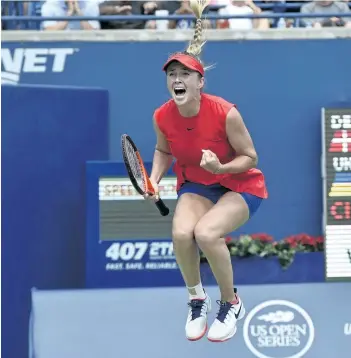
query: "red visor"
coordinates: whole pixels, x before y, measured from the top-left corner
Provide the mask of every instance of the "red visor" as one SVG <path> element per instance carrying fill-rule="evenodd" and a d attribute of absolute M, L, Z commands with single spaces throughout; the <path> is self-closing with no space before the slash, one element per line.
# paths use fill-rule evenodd
<path fill-rule="evenodd" d="M 199 72 L 203 77 L 204 75 L 204 69 L 202 65 L 194 58 L 191 56 L 184 54 L 176 54 L 172 56 L 171 56 L 164 65 L 163 68 L 164 72 L 166 70 L 168 65 L 173 61 L 176 61 L 180 63 L 189 69 L 195 71 Z"/>

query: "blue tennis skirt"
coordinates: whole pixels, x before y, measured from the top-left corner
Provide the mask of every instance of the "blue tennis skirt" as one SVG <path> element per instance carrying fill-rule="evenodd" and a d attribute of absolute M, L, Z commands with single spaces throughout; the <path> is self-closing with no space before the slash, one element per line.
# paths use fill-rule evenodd
<path fill-rule="evenodd" d="M 199 195 L 211 200 L 215 205 L 223 195 L 231 190 L 219 184 L 207 185 L 185 181 L 187 182 L 183 183 L 178 192 L 178 198 L 185 193 L 191 193 Z M 250 217 L 257 211 L 263 199 L 254 195 L 247 193 L 239 193 L 243 198 L 247 204 L 249 209 L 249 213 Z"/>

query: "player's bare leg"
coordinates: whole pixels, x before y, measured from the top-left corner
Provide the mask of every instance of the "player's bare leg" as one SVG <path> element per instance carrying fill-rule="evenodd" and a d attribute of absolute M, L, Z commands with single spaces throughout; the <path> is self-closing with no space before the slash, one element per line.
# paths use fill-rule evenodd
<path fill-rule="evenodd" d="M 189 296 L 189 310 L 185 328 L 186 332 L 186 337 L 190 340 L 197 340 L 203 337 L 207 329 L 207 314 L 211 308 L 211 302 L 209 297 L 203 289 L 200 276 L 200 259 L 199 250 L 194 238 L 194 229 L 200 218 L 214 205 L 211 201 L 198 195 L 190 193 L 185 193 L 179 198 L 174 215 L 172 233 L 174 250 L 177 262 L 188 290 Z"/>
<path fill-rule="evenodd" d="M 216 205 L 203 216 L 196 225 L 195 232 L 196 241 L 208 260 L 219 287 L 221 293 L 220 308 L 216 319 L 208 332 L 208 339 L 215 342 L 219 342 L 224 341 L 232 337 L 236 331 L 236 324 L 237 320 L 243 318 L 245 311 L 244 307 L 234 288 L 233 279 L 233 272 L 230 254 L 223 238 L 226 234 L 233 231 L 247 221 L 249 217 L 249 211 L 246 203 L 240 194 L 232 192 L 228 192 L 218 201 Z"/>

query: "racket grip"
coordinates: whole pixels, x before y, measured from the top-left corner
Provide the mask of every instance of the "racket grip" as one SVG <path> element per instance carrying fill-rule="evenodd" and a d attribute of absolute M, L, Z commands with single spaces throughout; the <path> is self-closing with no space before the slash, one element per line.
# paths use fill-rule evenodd
<path fill-rule="evenodd" d="M 169 213 L 169 209 L 160 198 L 159 200 L 155 202 L 155 204 L 162 216 L 167 216 Z"/>

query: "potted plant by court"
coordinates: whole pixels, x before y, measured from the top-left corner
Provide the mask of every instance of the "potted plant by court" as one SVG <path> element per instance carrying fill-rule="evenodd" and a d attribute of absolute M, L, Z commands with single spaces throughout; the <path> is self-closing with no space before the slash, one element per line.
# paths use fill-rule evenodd
<path fill-rule="evenodd" d="M 226 243 L 231 256 L 233 265 L 235 270 L 235 283 L 240 284 L 283 283 L 320 282 L 324 280 L 325 275 L 324 266 L 324 238 L 321 236 L 313 236 L 305 233 L 287 236 L 281 240 L 275 241 L 271 235 L 264 233 L 258 233 L 249 235 L 242 235 L 238 237 L 230 237 L 226 238 Z M 214 278 L 211 272 L 205 255 L 201 252 L 201 269 L 203 278 L 209 283 L 215 283 Z"/>

